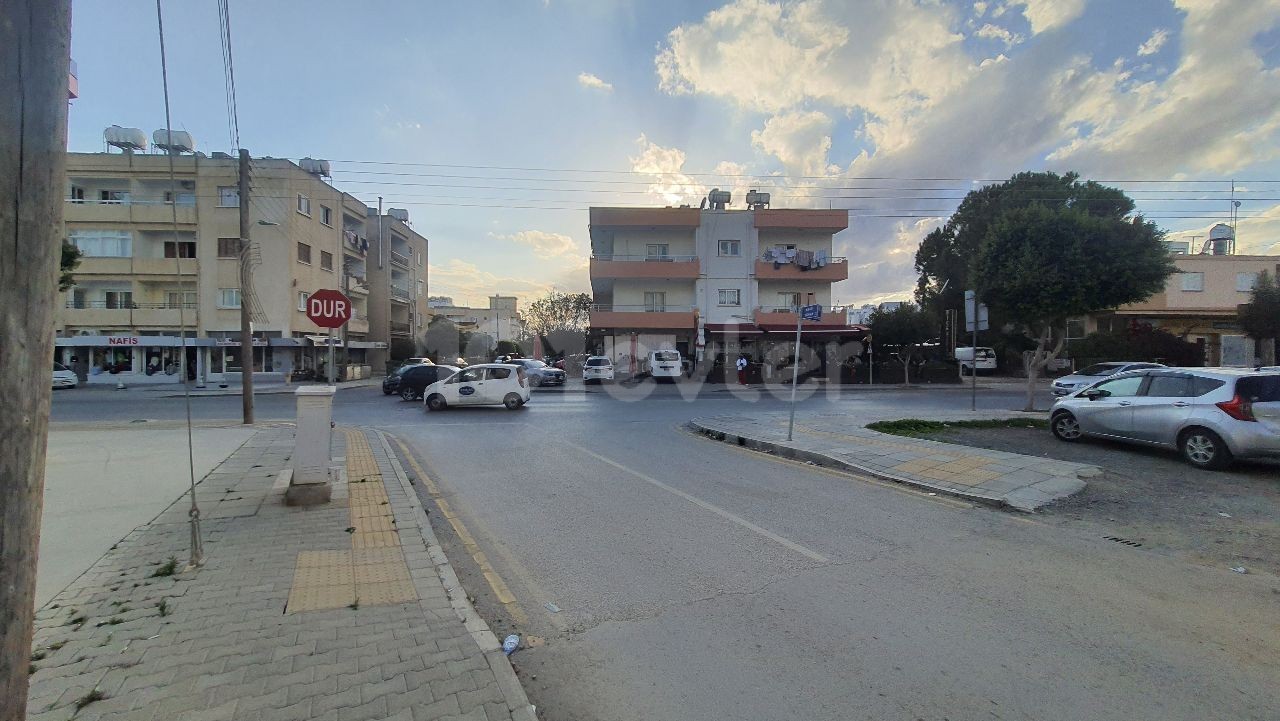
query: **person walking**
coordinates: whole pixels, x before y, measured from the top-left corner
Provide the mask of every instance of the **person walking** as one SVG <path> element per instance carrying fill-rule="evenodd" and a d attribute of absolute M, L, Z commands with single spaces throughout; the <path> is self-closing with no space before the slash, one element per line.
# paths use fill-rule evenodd
<path fill-rule="evenodd" d="M 749 363 L 745 355 L 744 354 L 740 354 L 736 362 L 738 381 L 740 385 L 747 385 L 747 370 Z"/>

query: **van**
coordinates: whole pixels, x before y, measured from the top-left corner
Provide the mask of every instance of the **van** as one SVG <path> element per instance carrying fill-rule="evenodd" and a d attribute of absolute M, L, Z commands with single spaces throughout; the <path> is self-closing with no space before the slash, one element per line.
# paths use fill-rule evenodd
<path fill-rule="evenodd" d="M 975 367 L 979 372 L 986 371 L 994 371 L 997 367 L 996 353 L 991 347 L 976 347 L 976 360 L 975 359 L 975 347 L 956 347 L 955 352 L 955 360 L 959 363 L 961 375 L 969 375 Z"/>
<path fill-rule="evenodd" d="M 677 350 L 661 350 L 652 351 L 647 355 L 645 371 L 652 377 L 656 379 L 665 378 L 678 381 L 682 373 L 683 367 L 681 355 Z"/>

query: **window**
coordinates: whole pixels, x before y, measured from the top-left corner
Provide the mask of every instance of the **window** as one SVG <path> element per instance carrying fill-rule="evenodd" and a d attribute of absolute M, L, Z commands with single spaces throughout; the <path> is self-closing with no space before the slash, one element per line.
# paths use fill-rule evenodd
<path fill-rule="evenodd" d="M 218 239 L 218 258 L 228 258 L 235 259 L 239 257 L 241 248 L 240 238 L 236 237 L 224 237 Z"/>
<path fill-rule="evenodd" d="M 1185 292 L 1196 292 L 1203 291 L 1204 275 L 1202 272 L 1185 272 L 1180 274 L 1181 278 L 1181 289 Z"/>
<path fill-rule="evenodd" d="M 665 312 L 665 292 L 644 292 L 644 302 L 646 312 Z"/>
<path fill-rule="evenodd" d="M 194 193 L 188 192 L 181 192 L 176 195 L 178 205 L 185 206 L 195 206 L 195 197 Z M 164 203 L 173 203 L 175 194 L 171 191 L 164 191 Z"/>
<path fill-rule="evenodd" d="M 504 380 L 510 377 L 511 369 L 507 368 L 489 368 L 487 370 L 486 379 L 491 380 Z"/>
<path fill-rule="evenodd" d="M 669 244 L 646 244 L 646 260 L 657 261 L 669 260 Z"/>
<path fill-rule="evenodd" d="M 1101 382 L 1094 387 L 1108 397 L 1129 397 L 1136 396 L 1140 387 L 1145 379 L 1145 375 L 1134 375 Z"/>
<path fill-rule="evenodd" d="M 166 300 L 168 308 L 175 308 L 179 307 L 190 308 L 196 307 L 197 301 L 197 293 L 193 291 L 168 291 L 166 294 Z"/>
<path fill-rule="evenodd" d="M 219 207 L 239 207 L 240 203 L 239 189 L 235 186 L 218 186 Z"/>
<path fill-rule="evenodd" d="M 718 255 L 728 257 L 735 257 L 740 256 L 740 241 L 736 240 L 720 240 Z"/>
<path fill-rule="evenodd" d="M 1257 273 L 1250 272 L 1236 273 L 1236 292 L 1249 292 L 1253 290 L 1257 281 Z"/>
<path fill-rule="evenodd" d="M 325 251 L 320 251 L 320 265 L 323 270 L 333 271 L 334 267 L 334 258 L 332 253 Z"/>
<path fill-rule="evenodd" d="M 75 202 L 83 202 L 85 199 L 85 190 L 83 187 L 72 185 L 70 189 L 69 199 Z"/>
<path fill-rule="evenodd" d="M 1193 396 L 1199 397 L 1219 388 L 1226 383 L 1225 381 L 1217 379 L 1200 376 L 1195 376 L 1193 379 Z"/>
<path fill-rule="evenodd" d="M 475 382 L 481 379 L 482 369 L 466 369 L 455 374 L 446 382 L 449 384 L 469 382 Z"/>
<path fill-rule="evenodd" d="M 302 194 L 298 194 L 297 199 L 297 210 L 299 213 L 310 217 L 311 209 L 310 201 L 309 197 Z"/>
<path fill-rule="evenodd" d="M 1192 378 L 1188 376 L 1174 375 L 1156 375 L 1152 377 L 1146 393 L 1147 397 L 1166 397 L 1173 398 L 1190 397 L 1194 396 Z"/>
<path fill-rule="evenodd" d="M 109 290 L 104 292 L 105 307 L 109 309 L 127 309 L 133 307 L 132 296 L 131 291 L 117 290 Z"/>
<path fill-rule="evenodd" d="M 723 306 L 740 306 L 740 289 L 720 289 L 718 292 L 719 296 L 718 305 Z"/>
<path fill-rule="evenodd" d="M 802 294 L 797 292 L 779 292 L 779 308 L 795 311 L 802 305 Z"/>
<path fill-rule="evenodd" d="M 164 241 L 164 258 L 196 258 L 196 245 L 195 241 Z"/>
<path fill-rule="evenodd" d="M 130 202 L 130 195 L 129 191 L 119 190 L 101 190 L 99 193 L 99 199 L 101 203 L 126 204 Z"/>
<path fill-rule="evenodd" d="M 424 290 L 425 286 L 423 280 L 418 280 L 416 285 L 417 289 L 417 296 L 420 297 L 424 294 Z"/>
<path fill-rule="evenodd" d="M 305 243 L 299 242 L 297 244 L 297 258 L 299 263 L 311 264 L 311 246 Z"/>
<path fill-rule="evenodd" d="M 131 257 L 131 233 L 127 231 L 101 230 L 76 230 L 69 234 L 69 241 L 78 248 L 85 257 Z"/>
<path fill-rule="evenodd" d="M 320 207 L 321 213 L 321 222 L 325 225 L 332 227 L 332 209 L 329 207 L 321 205 Z"/>
<path fill-rule="evenodd" d="M 81 309 L 87 307 L 87 300 L 86 291 L 81 288 L 73 288 L 71 292 L 71 307 Z"/>
<path fill-rule="evenodd" d="M 307 303 L 310 294 L 304 291 L 302 292 L 298 292 L 297 296 L 298 300 L 297 311 L 306 312 L 307 308 Z"/>
<path fill-rule="evenodd" d="M 218 304 L 218 308 L 235 309 L 240 308 L 241 304 L 240 288 L 219 288 Z"/>

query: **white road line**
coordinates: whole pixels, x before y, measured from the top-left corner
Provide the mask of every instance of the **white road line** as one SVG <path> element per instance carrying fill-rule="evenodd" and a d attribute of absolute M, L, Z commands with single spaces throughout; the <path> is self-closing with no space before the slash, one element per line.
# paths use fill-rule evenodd
<path fill-rule="evenodd" d="M 567 445 L 576 449 L 600 461 L 632 475 L 688 501 L 771 540 L 785 547 L 820 563 L 830 563 L 829 559 L 813 550 L 756 525 L 737 515 L 651 477 L 625 466 L 575 443 L 562 441 Z"/>

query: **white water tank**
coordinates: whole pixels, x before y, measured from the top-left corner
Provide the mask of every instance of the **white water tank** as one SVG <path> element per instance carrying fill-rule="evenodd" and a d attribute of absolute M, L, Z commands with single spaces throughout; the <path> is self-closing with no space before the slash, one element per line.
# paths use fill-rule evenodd
<path fill-rule="evenodd" d="M 159 129 L 153 132 L 152 140 L 154 147 L 178 153 L 191 152 L 195 151 L 195 142 L 190 133 L 183 131 L 174 131 L 170 132 L 164 129 Z"/>
<path fill-rule="evenodd" d="M 407 224 L 409 221 L 409 214 L 407 209 L 395 208 L 389 208 L 386 214 Z"/>
<path fill-rule="evenodd" d="M 731 193 L 728 191 L 722 191 L 717 188 L 711 190 L 708 196 L 708 201 L 713 209 L 724 209 L 731 201 Z"/>
<path fill-rule="evenodd" d="M 1210 253 L 1213 255 L 1226 255 L 1231 254 L 1235 237 L 1234 230 L 1228 225 L 1220 223 L 1212 227 L 1209 233 L 1210 247 Z"/>
<path fill-rule="evenodd" d="M 107 145 L 131 151 L 138 150 L 145 150 L 148 143 L 145 132 L 137 128 L 128 128 L 114 125 L 104 129 L 104 137 Z"/>
<path fill-rule="evenodd" d="M 322 177 L 331 177 L 329 160 L 319 160 L 308 157 L 299 160 L 298 164 L 301 169 L 308 173 Z"/>
<path fill-rule="evenodd" d="M 754 190 L 750 190 L 746 196 L 746 203 L 750 208 L 755 209 L 767 208 L 770 204 L 770 194 L 766 192 L 761 192 Z"/>

